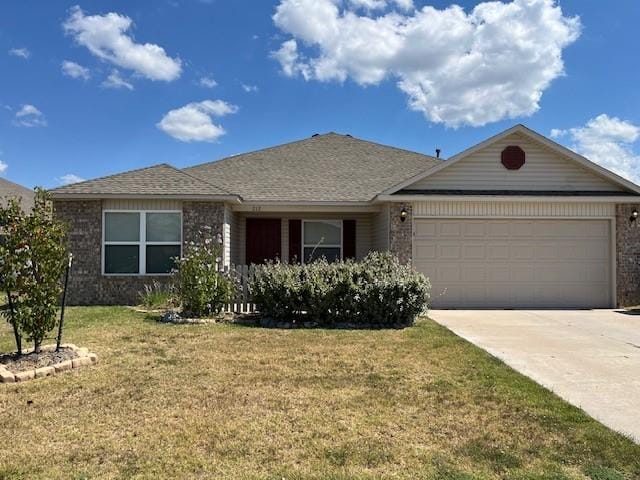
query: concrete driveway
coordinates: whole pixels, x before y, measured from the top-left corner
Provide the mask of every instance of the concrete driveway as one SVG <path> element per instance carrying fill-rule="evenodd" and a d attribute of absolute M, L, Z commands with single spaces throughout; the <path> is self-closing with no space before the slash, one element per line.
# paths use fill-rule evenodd
<path fill-rule="evenodd" d="M 432 310 L 429 316 L 458 335 L 477 345 L 560 396 L 611 428 L 629 436 L 640 443 L 640 316 L 613 310 L 564 310 L 560 311 L 542 310 L 527 311 L 521 310 Z"/>

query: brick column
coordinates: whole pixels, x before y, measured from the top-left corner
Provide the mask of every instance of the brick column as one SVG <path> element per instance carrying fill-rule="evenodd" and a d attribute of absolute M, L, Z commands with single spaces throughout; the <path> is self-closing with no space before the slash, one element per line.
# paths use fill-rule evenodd
<path fill-rule="evenodd" d="M 54 214 L 68 225 L 68 247 L 73 256 L 73 266 L 68 285 L 67 301 L 68 305 L 86 305 L 99 303 L 99 284 L 101 277 L 101 250 L 102 228 L 102 200 L 72 200 L 66 201 L 54 200 Z"/>
<path fill-rule="evenodd" d="M 400 262 L 404 264 L 411 264 L 412 258 L 412 242 L 413 238 L 412 231 L 412 204 L 408 203 L 392 203 L 390 210 L 390 229 L 389 236 L 391 253 L 397 256 Z M 404 223 L 401 219 L 401 212 L 403 208 L 408 212 Z"/>
<path fill-rule="evenodd" d="M 183 204 L 183 241 L 188 242 L 192 241 L 196 242 L 198 239 L 198 231 L 206 226 L 211 227 L 213 233 L 223 235 L 224 215 L 224 203 L 216 202 L 190 201 L 185 201 Z"/>
<path fill-rule="evenodd" d="M 640 211 L 640 205 L 618 204 L 616 208 L 616 301 L 617 307 L 640 305 L 640 218 L 633 222 L 629 220 L 634 209 Z"/>

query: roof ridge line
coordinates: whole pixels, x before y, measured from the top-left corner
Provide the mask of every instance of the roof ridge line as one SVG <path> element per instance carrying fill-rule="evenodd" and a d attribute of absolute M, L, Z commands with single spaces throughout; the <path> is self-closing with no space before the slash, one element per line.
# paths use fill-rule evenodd
<path fill-rule="evenodd" d="M 206 162 L 190 166 L 183 169 L 190 169 L 212 164 L 214 163 L 218 163 L 233 159 L 243 155 L 248 155 L 262 152 L 294 144 L 303 142 L 318 137 L 310 137 L 283 143 L 285 144 L 274 145 L 246 152 L 236 154 L 225 157 L 219 159 Z"/>
<path fill-rule="evenodd" d="M 162 165 L 166 165 L 172 169 L 180 173 L 181 174 L 205 184 L 216 188 L 227 194 L 241 198 L 241 196 L 212 183 L 188 173 L 183 170 L 173 166 L 169 164 L 160 164 Z"/>
<path fill-rule="evenodd" d="M 401 148 L 356 137 L 350 134 L 341 134 L 330 130 L 329 132 L 310 137 L 292 141 L 281 144 L 275 145 L 237 154 L 206 162 L 186 167 L 180 170 L 192 169 L 216 163 L 226 162 L 240 156 L 255 154 L 311 140 L 320 137 L 332 135 L 349 138 L 376 146 L 379 146 L 396 150 L 397 151 L 404 152 L 425 157 L 431 160 L 443 161 L 443 159 L 412 150 L 405 149 Z"/>

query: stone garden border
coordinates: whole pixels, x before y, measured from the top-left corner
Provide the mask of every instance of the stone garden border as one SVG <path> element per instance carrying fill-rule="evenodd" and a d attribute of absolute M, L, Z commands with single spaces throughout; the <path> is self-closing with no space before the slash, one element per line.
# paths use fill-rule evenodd
<path fill-rule="evenodd" d="M 0 364 L 0 383 L 10 383 L 21 382 L 44 377 L 56 375 L 68 370 L 80 368 L 97 363 L 98 359 L 97 355 L 88 351 L 88 349 L 83 347 L 77 347 L 76 345 L 67 343 L 61 345 L 61 347 L 70 349 L 76 352 L 77 358 L 66 360 L 52 365 L 15 373 L 15 374 L 8 370 L 5 366 Z M 47 345 L 42 347 L 42 351 L 54 351 L 57 345 Z"/>

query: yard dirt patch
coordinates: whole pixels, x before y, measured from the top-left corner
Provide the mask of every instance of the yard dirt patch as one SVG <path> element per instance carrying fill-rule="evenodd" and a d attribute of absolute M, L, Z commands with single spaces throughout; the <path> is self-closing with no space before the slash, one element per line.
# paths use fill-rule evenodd
<path fill-rule="evenodd" d="M 413 327 L 401 330 L 264 329 L 231 324 L 179 325 L 157 323 L 155 316 L 116 307 L 69 308 L 65 339 L 100 353 L 100 367 L 21 384 L 0 384 L 0 431 L 5 442 L 0 451 L 0 479 L 100 479 L 104 478 L 161 479 L 301 479 L 366 480 L 382 478 L 440 480 L 601 480 L 594 472 L 606 472 L 611 480 L 640 478 L 640 446 L 615 433 L 499 361 L 426 318 Z M 0 325 L 0 352 L 13 349 L 10 327 Z"/>

